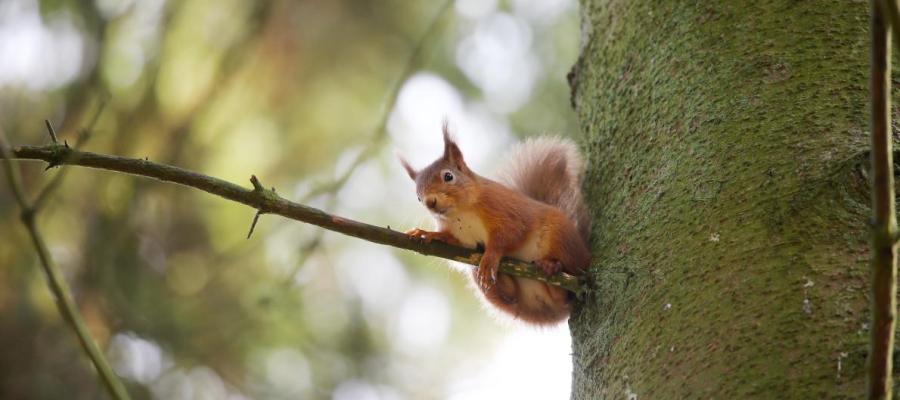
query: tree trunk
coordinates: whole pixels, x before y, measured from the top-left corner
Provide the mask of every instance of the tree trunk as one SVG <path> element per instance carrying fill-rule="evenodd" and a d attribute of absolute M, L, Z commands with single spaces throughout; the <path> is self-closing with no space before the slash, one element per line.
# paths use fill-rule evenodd
<path fill-rule="evenodd" d="M 570 75 L 575 106 L 584 132 L 588 170 L 585 189 L 594 217 L 591 290 L 571 318 L 574 353 L 573 398 L 859 398 L 865 395 L 865 364 L 869 334 L 868 297 L 868 221 L 870 214 L 868 179 L 868 3 L 863 1 L 783 1 L 727 2 L 628 0 L 583 0 L 584 52 Z"/>

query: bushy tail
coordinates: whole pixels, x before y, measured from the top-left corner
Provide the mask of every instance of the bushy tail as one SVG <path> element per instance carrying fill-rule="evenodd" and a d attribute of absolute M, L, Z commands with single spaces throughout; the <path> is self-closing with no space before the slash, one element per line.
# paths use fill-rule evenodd
<path fill-rule="evenodd" d="M 571 140 L 550 136 L 543 136 L 529 139 L 515 147 L 499 177 L 504 184 L 536 200 L 559 208 L 575 223 L 582 237 L 588 242 L 591 220 L 586 209 L 581 191 L 583 164 L 578 148 Z"/>

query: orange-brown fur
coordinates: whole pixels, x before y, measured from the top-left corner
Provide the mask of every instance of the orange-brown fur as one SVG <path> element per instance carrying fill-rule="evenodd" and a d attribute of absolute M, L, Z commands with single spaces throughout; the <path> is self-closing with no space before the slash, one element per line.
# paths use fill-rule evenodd
<path fill-rule="evenodd" d="M 544 158 L 518 161 L 545 163 L 541 165 L 521 165 L 520 176 L 510 185 L 519 191 L 478 175 L 468 168 L 458 147 L 448 135 L 445 124 L 444 134 L 445 150 L 442 157 L 421 171 L 416 171 L 405 162 L 404 166 L 417 185 L 417 193 L 421 202 L 432 211 L 438 224 L 436 233 L 414 228 L 409 234 L 429 240 L 435 239 L 469 247 L 484 246 L 484 254 L 478 267 L 472 274 L 475 284 L 489 303 L 515 318 L 538 325 L 559 323 L 569 315 L 570 296 L 566 290 L 534 280 L 497 273 L 500 260 L 507 256 L 533 261 L 549 275 L 562 271 L 579 276 L 589 266 L 591 257 L 585 242 L 587 227 L 577 187 L 566 190 L 554 188 L 554 184 L 579 184 L 578 177 L 568 173 L 564 154 L 536 152 Z M 561 197 L 576 198 L 578 203 L 571 207 L 557 207 Z M 521 179 L 539 179 L 545 182 L 525 182 Z M 542 172 L 540 168 L 556 169 Z M 452 180 L 446 180 L 448 172 Z"/>

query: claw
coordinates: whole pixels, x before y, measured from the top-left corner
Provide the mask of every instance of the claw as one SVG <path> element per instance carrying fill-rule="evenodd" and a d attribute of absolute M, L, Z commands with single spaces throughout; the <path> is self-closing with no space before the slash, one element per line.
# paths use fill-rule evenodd
<path fill-rule="evenodd" d="M 406 231 L 406 234 L 429 245 L 434 240 L 441 241 L 453 245 L 458 245 L 460 244 L 458 240 L 450 234 L 445 232 L 437 231 L 436 232 L 428 231 L 417 228 Z"/>
<path fill-rule="evenodd" d="M 416 228 L 408 230 L 404 233 L 410 236 L 421 236 L 422 230 L 418 228 Z"/>
<path fill-rule="evenodd" d="M 415 238 L 416 239 L 421 241 L 427 244 L 432 241 L 434 232 L 430 232 L 417 228 L 406 231 L 406 234 Z"/>
<path fill-rule="evenodd" d="M 494 283 L 490 280 L 487 278 L 485 278 L 486 274 L 480 279 L 479 285 L 484 291 L 488 291 L 493 287 Z"/>
<path fill-rule="evenodd" d="M 484 268 L 478 267 L 475 273 L 476 282 L 480 288 L 484 291 L 488 291 L 492 289 L 496 284 L 497 280 L 497 270 L 495 267 L 494 269 L 488 268 L 488 270 L 484 270 Z"/>

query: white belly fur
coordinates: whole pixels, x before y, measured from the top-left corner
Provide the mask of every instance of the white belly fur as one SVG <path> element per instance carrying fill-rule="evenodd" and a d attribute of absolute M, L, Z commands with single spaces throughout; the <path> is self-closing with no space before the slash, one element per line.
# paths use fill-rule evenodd
<path fill-rule="evenodd" d="M 461 242 L 465 247 L 475 248 L 480 244 L 485 244 L 488 236 L 487 231 L 481 219 L 477 214 L 469 212 L 464 212 L 445 215 L 436 220 L 440 228 L 448 228 L 455 238 Z M 541 233 L 539 229 L 531 232 L 521 246 L 506 255 L 525 261 L 533 261 L 541 258 L 539 243 Z"/>
<path fill-rule="evenodd" d="M 540 250 L 539 246 L 540 232 L 533 230 L 529 235 L 521 246 L 510 253 L 509 256 L 525 261 L 533 261 L 541 258 Z"/>
<path fill-rule="evenodd" d="M 438 225 L 442 228 L 448 228 L 455 238 L 461 242 L 465 247 L 476 248 L 479 243 L 483 244 L 486 242 L 488 234 L 486 229 L 479 216 L 471 212 L 462 212 L 445 215 L 438 219 Z"/>

